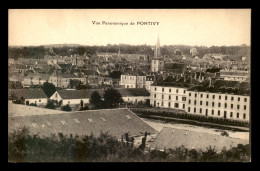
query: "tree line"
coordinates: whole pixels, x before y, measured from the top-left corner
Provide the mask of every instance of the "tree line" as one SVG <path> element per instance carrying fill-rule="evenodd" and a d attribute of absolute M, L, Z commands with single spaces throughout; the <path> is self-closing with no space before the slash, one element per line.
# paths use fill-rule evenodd
<path fill-rule="evenodd" d="M 146 135 L 143 137 L 141 145 L 137 147 L 133 145 L 134 139 L 130 138 L 128 134 L 122 135 L 121 140 L 118 140 L 114 137 L 106 132 L 104 134 L 102 131 L 98 137 L 93 136 L 93 134 L 84 136 L 72 135 L 68 136 L 61 133 L 47 137 L 41 137 L 37 135 L 30 135 L 28 129 L 24 128 L 23 129 L 13 132 L 8 135 L 8 161 L 11 162 L 239 162 L 249 162 L 251 158 L 251 153 L 249 144 L 245 145 L 239 144 L 235 147 L 229 149 L 223 148 L 221 152 L 217 152 L 215 148 L 210 146 L 205 150 L 189 149 L 183 146 L 178 147 L 174 149 L 170 149 L 162 151 L 158 150 L 159 149 L 150 150 L 146 148 Z"/>
<path fill-rule="evenodd" d="M 55 47 L 52 48 L 43 46 L 17 47 L 8 47 L 8 54 L 9 58 L 19 59 L 19 57 L 26 58 L 37 58 L 41 59 L 44 58 L 44 55 L 51 55 L 70 56 L 76 54 L 82 55 L 86 53 L 87 55 L 91 56 L 95 55 L 100 52 L 118 53 L 120 47 L 120 54 L 144 54 L 152 56 L 154 52 L 153 53 L 154 46 L 144 45 L 129 45 L 125 44 L 113 45 L 109 44 L 105 46 L 79 46 L 73 47 L 69 46 Z M 179 49 L 183 55 L 190 55 L 190 48 L 195 47 L 198 51 L 198 57 L 202 57 L 206 54 L 221 54 L 228 55 L 233 58 L 244 56 L 250 56 L 251 52 L 251 46 L 244 45 L 238 46 L 213 46 L 209 47 L 203 46 L 199 46 L 177 45 L 168 45 L 166 46 L 161 46 L 161 54 L 164 56 L 173 56 L 176 49 Z"/>

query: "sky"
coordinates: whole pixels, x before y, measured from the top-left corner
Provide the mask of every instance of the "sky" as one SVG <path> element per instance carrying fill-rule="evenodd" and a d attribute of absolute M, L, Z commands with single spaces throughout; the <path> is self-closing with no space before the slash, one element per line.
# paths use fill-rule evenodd
<path fill-rule="evenodd" d="M 250 45 L 251 23 L 251 9 L 9 9 L 8 14 L 8 42 L 9 46 L 32 46 L 52 44 L 70 44 L 93 45 L 121 44 L 141 45 L 145 44 L 150 45 L 155 45 L 159 36 L 161 45 L 176 45 L 205 46 L 228 46 L 245 44 Z M 128 25 L 108 25 L 102 24 L 103 21 L 108 22 L 115 22 L 128 23 Z M 137 25 L 137 23 L 150 22 L 154 22 L 155 25 Z M 93 21 L 100 22 L 101 25 L 93 24 Z M 135 25 L 129 25 L 132 21 Z"/>

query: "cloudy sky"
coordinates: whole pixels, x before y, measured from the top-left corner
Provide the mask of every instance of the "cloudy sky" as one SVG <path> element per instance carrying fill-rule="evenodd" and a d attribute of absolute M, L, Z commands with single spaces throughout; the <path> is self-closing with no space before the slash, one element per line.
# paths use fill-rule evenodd
<path fill-rule="evenodd" d="M 8 27 L 9 45 L 20 45 L 24 46 L 28 45 L 67 44 L 96 45 L 117 44 L 121 43 L 126 44 L 139 45 L 141 44 L 154 45 L 159 34 L 161 45 L 187 45 L 220 46 L 224 45 L 228 46 L 245 44 L 250 45 L 251 13 L 251 9 L 158 9 L 75 9 L 60 9 L 56 10 L 50 9 L 10 9 L 8 19 L 9 20 Z M 102 21 L 110 22 L 135 23 L 135 25 L 102 25 Z M 136 25 L 137 22 L 159 22 L 159 25 Z M 101 22 L 100 26 L 93 24 L 92 21 Z"/>

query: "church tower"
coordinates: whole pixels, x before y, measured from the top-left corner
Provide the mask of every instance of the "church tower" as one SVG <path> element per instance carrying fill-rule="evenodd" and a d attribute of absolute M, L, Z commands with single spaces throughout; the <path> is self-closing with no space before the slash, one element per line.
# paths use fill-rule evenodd
<path fill-rule="evenodd" d="M 151 62 L 151 71 L 154 72 L 158 72 L 162 71 L 162 70 L 164 67 L 164 60 L 161 56 L 160 45 L 159 35 L 158 37 L 157 44 L 156 44 L 154 52 L 154 57 Z"/>

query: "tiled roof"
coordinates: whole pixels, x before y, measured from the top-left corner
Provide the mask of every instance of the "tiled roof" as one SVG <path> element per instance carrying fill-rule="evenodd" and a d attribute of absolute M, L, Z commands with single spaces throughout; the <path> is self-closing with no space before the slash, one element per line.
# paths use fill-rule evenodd
<path fill-rule="evenodd" d="M 79 78 L 73 74 L 69 73 L 63 73 L 59 75 L 61 76 L 59 77 L 66 78 Z"/>
<path fill-rule="evenodd" d="M 150 96 L 150 93 L 144 88 L 132 88 L 128 89 L 124 88 L 121 88 L 117 90 L 120 92 L 120 93 L 122 97 L 131 96 Z"/>
<path fill-rule="evenodd" d="M 32 99 L 47 98 L 46 94 L 44 92 L 41 88 L 34 88 L 30 89 L 9 89 L 9 96 L 13 93 L 17 95 L 18 98 L 21 98 L 22 96 L 26 99 Z"/>
<path fill-rule="evenodd" d="M 30 78 L 37 79 L 37 81 L 40 77 L 41 80 L 49 80 L 50 74 L 35 73 L 30 73 L 29 75 L 24 78 L 27 79 L 32 79 Z"/>
<path fill-rule="evenodd" d="M 176 75 L 175 77 L 171 76 L 168 76 L 165 80 L 161 81 L 154 81 L 156 82 L 152 85 L 158 86 L 162 86 L 175 87 L 183 87 L 188 88 L 194 86 L 192 85 L 196 85 L 200 83 L 199 81 L 191 77 L 189 77 L 187 76 L 185 81 L 184 82 L 184 77 L 178 77 L 177 81 L 176 79 Z"/>
<path fill-rule="evenodd" d="M 30 134 L 38 134 L 41 136 L 48 136 L 54 134 L 62 133 L 66 135 L 74 134 L 81 135 L 89 135 L 93 132 L 94 136 L 99 136 L 101 131 L 106 132 L 119 139 L 123 135 L 128 132 L 130 136 L 140 136 L 147 132 L 153 134 L 157 133 L 154 129 L 143 121 L 137 116 L 133 113 L 127 109 L 109 109 L 105 110 L 93 110 L 78 112 L 70 112 L 59 114 L 34 115 L 32 116 L 24 116 L 8 117 L 8 132 L 13 132 L 11 131 L 20 127 L 25 126 L 29 128 Z M 130 117 L 130 119 L 127 118 Z"/>
<path fill-rule="evenodd" d="M 88 91 L 86 90 L 57 90 L 58 94 L 60 95 L 62 99 L 79 99 L 88 98 Z"/>
<path fill-rule="evenodd" d="M 210 82 L 209 80 L 206 80 L 196 86 L 193 87 L 188 90 L 193 91 L 195 90 L 198 91 L 207 91 L 216 93 L 220 92 L 221 93 L 226 93 L 231 94 L 231 93 L 239 95 L 250 95 L 250 83 L 248 82 L 231 81 L 227 80 L 223 80 L 217 79 L 219 80 L 212 80 L 211 84 L 213 85 L 211 86 L 209 86 Z"/>
<path fill-rule="evenodd" d="M 194 149 L 198 150 L 200 149 L 204 151 L 210 146 L 213 147 L 219 152 L 223 149 L 224 145 L 229 150 L 230 146 L 235 147 L 239 144 L 249 144 L 249 141 L 244 139 L 233 138 L 224 136 L 206 133 L 192 131 L 181 129 L 172 128 L 168 128 L 164 127 L 154 141 L 152 142 L 150 147 L 153 148 L 161 149 L 163 150 L 164 148 L 169 149 L 174 149 L 183 145 L 185 147 L 189 149 Z"/>

